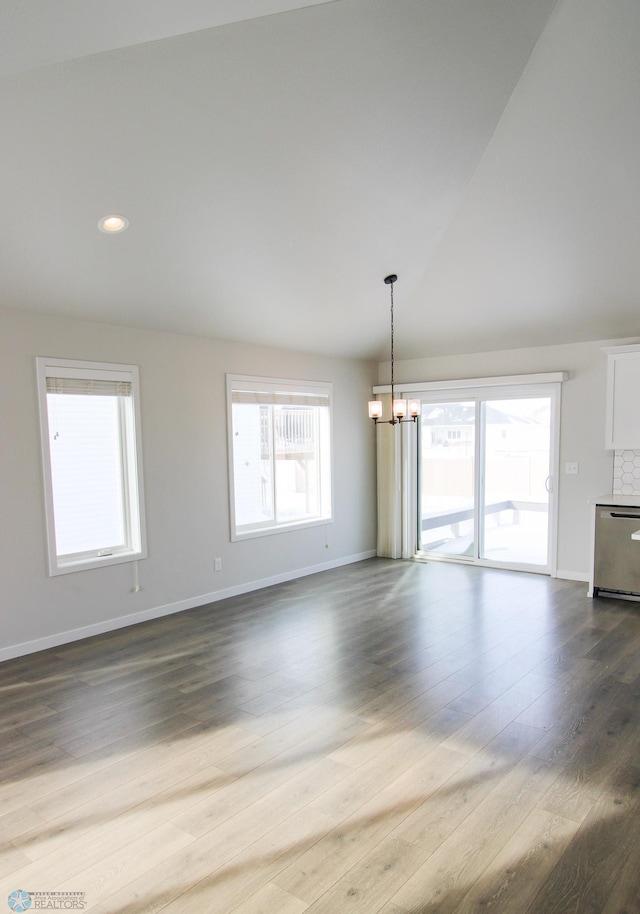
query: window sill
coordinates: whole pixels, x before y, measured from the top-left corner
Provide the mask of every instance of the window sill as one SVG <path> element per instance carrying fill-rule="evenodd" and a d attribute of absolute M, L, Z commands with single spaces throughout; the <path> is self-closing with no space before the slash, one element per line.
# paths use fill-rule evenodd
<path fill-rule="evenodd" d="M 297 530 L 320 526 L 325 526 L 334 522 L 333 517 L 330 516 L 322 518 L 317 518 L 312 520 L 289 523 L 250 529 L 233 531 L 231 535 L 231 541 L 234 542 L 276 534 L 292 532 Z"/>
<path fill-rule="evenodd" d="M 49 575 L 53 576 L 89 570 L 96 568 L 107 567 L 112 565 L 133 562 L 147 557 L 146 552 L 139 551 L 116 552 L 110 555 L 77 558 L 67 561 L 57 559 L 53 559 L 50 563 Z"/>

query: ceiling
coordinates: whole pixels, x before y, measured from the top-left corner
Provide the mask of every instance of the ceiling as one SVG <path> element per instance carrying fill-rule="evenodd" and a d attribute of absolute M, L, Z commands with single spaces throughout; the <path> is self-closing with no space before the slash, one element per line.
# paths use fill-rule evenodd
<path fill-rule="evenodd" d="M 396 358 L 407 358 L 640 335 L 640 4 L 635 0 L 339 0 L 328 2 L 272 0 L 110 0 L 0 0 L 0 201 L 0 306 L 343 356 L 382 359 L 388 357 L 389 294 L 382 277 L 395 271 Z M 109 237 L 96 229 L 100 216 L 123 213 L 131 224 L 123 234 Z"/>

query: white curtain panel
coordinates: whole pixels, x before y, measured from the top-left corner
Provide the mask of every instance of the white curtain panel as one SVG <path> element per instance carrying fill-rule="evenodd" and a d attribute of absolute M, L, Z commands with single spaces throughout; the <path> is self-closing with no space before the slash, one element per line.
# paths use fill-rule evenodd
<path fill-rule="evenodd" d="M 376 426 L 377 442 L 377 495 L 378 511 L 377 556 L 391 558 L 412 558 L 417 547 L 417 435 L 417 423 L 404 423 L 399 426 L 381 422 Z M 384 415 L 391 415 L 391 399 L 389 395 L 383 395 Z"/>

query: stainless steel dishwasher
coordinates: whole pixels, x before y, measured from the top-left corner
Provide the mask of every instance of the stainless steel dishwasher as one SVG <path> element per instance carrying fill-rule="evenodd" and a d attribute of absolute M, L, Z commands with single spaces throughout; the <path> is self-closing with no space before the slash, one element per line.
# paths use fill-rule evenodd
<path fill-rule="evenodd" d="M 594 570 L 593 592 L 595 596 L 601 591 L 630 595 L 640 597 L 640 541 L 632 540 L 632 534 L 640 529 L 640 508 L 615 506 L 599 504 L 596 506 Z"/>

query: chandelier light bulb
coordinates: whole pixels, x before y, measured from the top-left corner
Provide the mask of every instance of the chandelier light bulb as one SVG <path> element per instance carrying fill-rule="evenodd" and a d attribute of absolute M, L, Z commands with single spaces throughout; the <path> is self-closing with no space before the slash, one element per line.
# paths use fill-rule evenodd
<path fill-rule="evenodd" d="M 407 403 L 406 399 L 399 398 L 401 399 L 395 399 L 393 403 L 393 414 L 395 418 L 404 418 L 407 413 Z"/>

